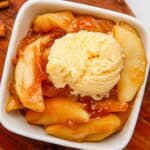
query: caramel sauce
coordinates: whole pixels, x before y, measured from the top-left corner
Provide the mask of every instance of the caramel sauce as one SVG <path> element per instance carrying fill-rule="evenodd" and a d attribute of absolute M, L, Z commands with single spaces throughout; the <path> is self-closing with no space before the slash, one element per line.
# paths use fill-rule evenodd
<path fill-rule="evenodd" d="M 104 108 L 96 109 L 96 106 L 97 102 L 90 97 L 81 97 L 80 96 L 79 101 L 82 105 L 85 110 L 89 113 L 90 117 L 90 118 L 94 118 L 104 116 L 109 114 L 109 112 L 107 112 L 107 108 Z"/>

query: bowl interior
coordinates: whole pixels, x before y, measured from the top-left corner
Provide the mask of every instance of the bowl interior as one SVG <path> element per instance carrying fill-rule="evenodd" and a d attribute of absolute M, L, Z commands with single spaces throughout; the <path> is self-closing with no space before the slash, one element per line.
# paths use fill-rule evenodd
<path fill-rule="evenodd" d="M 93 16 L 112 19 L 116 21 L 119 20 L 123 20 L 134 26 L 139 32 L 143 40 L 147 55 L 150 57 L 150 51 L 148 51 L 149 47 L 148 35 L 146 29 L 144 29 L 142 24 L 137 21 L 133 18 L 117 13 L 94 7 L 76 4 L 68 2 L 54 1 L 42 0 L 44 1 L 36 0 L 32 2 L 27 2 L 21 9 L 17 17 L 14 27 L 10 43 L 6 60 L 4 70 L 1 86 L 0 116 L 1 122 L 7 129 L 18 134 L 26 136 L 32 138 L 52 143 L 68 146 L 84 149 L 113 150 L 121 149 L 127 144 L 133 132 L 135 126 L 143 96 L 147 76 L 148 70 L 147 66 L 147 72 L 145 76 L 145 80 L 139 92 L 136 97 L 131 113 L 128 120 L 122 130 L 119 132 L 101 142 L 91 143 L 90 142 L 82 143 L 72 142 L 57 138 L 47 135 L 43 129 L 39 127 L 28 124 L 22 115 L 18 112 L 10 113 L 6 113 L 5 110 L 6 101 L 9 96 L 8 85 L 9 82 L 12 77 L 13 73 L 12 73 L 14 69 L 11 63 L 11 59 L 16 55 L 17 46 L 21 39 L 25 36 L 28 31 L 32 21 L 34 17 L 40 14 L 48 12 L 60 11 L 65 10 L 70 10 L 76 13 L 81 14 L 88 14 Z"/>

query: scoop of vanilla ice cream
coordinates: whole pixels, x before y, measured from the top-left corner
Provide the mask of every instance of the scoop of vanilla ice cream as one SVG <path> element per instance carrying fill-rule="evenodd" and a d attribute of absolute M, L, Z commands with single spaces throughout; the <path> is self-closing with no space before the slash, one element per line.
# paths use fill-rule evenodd
<path fill-rule="evenodd" d="M 52 82 L 56 88 L 62 88 L 68 85 L 72 90 L 72 94 L 76 95 L 85 96 L 90 96 L 96 100 L 100 100 L 104 97 L 108 96 L 111 89 L 116 85 L 120 78 L 120 73 L 123 66 L 123 51 L 120 46 L 115 40 L 112 36 L 103 33 L 95 32 L 79 31 L 81 32 L 68 34 L 63 37 L 56 40 L 52 46 L 49 54 L 47 68 L 47 72 L 49 75 Z"/>

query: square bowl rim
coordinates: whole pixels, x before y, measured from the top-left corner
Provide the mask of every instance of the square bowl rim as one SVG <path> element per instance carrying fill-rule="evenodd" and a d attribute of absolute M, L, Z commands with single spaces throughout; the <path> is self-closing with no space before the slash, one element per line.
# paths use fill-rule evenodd
<path fill-rule="evenodd" d="M 6 86 L 5 75 L 7 75 L 8 69 L 7 69 L 9 57 L 12 57 L 10 56 L 9 56 L 11 49 L 12 45 L 15 41 L 15 37 L 13 40 L 13 36 L 14 38 L 17 31 L 18 22 L 22 20 L 21 19 L 25 11 L 31 6 L 39 3 L 49 3 L 49 4 L 53 3 L 57 4 L 70 5 L 70 6 L 72 5 L 76 7 L 79 7 L 84 10 L 85 9 L 90 9 L 90 11 L 93 11 L 93 8 L 99 14 L 106 14 L 109 16 L 114 16 L 118 18 L 122 18 L 125 20 L 131 21 L 141 27 L 145 33 L 146 37 L 148 40 L 148 49 L 150 49 L 150 36 L 148 28 L 141 22 L 137 19 L 134 17 L 133 17 L 123 14 L 109 10 L 93 6 L 89 6 L 84 4 L 80 4 L 72 2 L 67 1 L 53 0 L 50 1 L 46 0 L 36 0 L 32 1 L 28 1 L 24 3 L 20 10 L 18 14 L 13 28 L 12 33 L 10 40 L 10 42 L 8 48 L 6 59 L 4 66 L 4 69 L 1 82 L 1 87 L 0 87 L 2 92 L 0 94 L 1 101 L 0 102 L 0 107 L 2 107 L 2 99 L 5 88 L 4 90 L 3 85 L 4 87 Z M 4 114 L 0 113 L 0 119 L 1 123 L 5 128 L 14 133 L 16 133 L 20 135 L 34 139 L 43 141 L 51 143 L 58 144 L 58 143 L 53 140 L 54 141 L 49 141 L 41 139 L 39 135 L 39 137 L 33 137 L 30 133 L 22 132 L 18 129 L 13 130 L 9 124 L 7 124 L 7 123 L 3 117 L 3 115 Z M 133 133 L 133 131 L 132 131 L 128 139 L 124 140 L 123 144 L 120 146 L 118 146 L 118 149 L 121 149 L 125 147 L 128 143 Z M 77 148 L 85 148 L 83 147 L 85 146 L 81 147 L 82 142 L 81 144 L 79 144 L 73 143 L 75 144 L 71 146 Z M 66 144 L 64 145 L 63 142 L 60 141 L 63 139 L 58 139 L 56 140 L 60 142 L 59 145 L 67 146 L 69 146 L 69 143 L 68 145 Z M 147 66 L 147 73 L 149 69 L 149 58 L 150 56 L 147 56 L 148 61 Z M 137 117 L 135 120 L 134 126 L 133 129 L 134 130 L 137 119 L 139 115 L 137 115 Z M 144 86 L 145 87 L 146 82 L 147 78 L 147 74 L 145 77 L 145 81 Z M 142 99 L 140 103 L 139 105 L 141 105 L 142 101 Z M 138 114 L 140 110 L 140 108 L 139 107 Z M 143 93 L 144 95 L 144 90 Z"/>

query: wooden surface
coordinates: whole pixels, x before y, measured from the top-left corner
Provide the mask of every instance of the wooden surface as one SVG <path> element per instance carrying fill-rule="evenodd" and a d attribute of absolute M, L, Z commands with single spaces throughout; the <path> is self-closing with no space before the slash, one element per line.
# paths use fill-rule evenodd
<path fill-rule="evenodd" d="M 124 149 L 127 150 L 150 150 L 150 78 L 149 80 L 146 89 L 146 90 L 139 118 L 136 127 L 134 134 L 130 142 L 126 148 Z M 62 147 L 33 140 L 29 139 L 13 134 L 0 125 L 0 150 L 52 150 L 70 150 L 72 149 Z M 20 7 L 25 1 L 26 0 L 10 0 L 11 5 L 8 9 L 0 10 L 0 19 L 4 21 L 6 23 L 7 29 L 7 37 L 5 38 L 0 38 L 0 77 L 1 79 L 1 75 L 7 49 L 13 25 L 16 15 Z M 114 10 L 131 15 L 133 15 L 131 11 L 127 8 L 123 0 L 71 0 L 76 2 L 85 3 L 90 5 L 94 5 L 96 6 Z"/>

